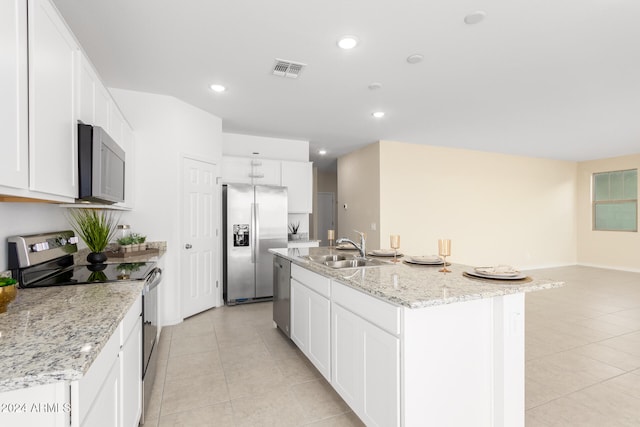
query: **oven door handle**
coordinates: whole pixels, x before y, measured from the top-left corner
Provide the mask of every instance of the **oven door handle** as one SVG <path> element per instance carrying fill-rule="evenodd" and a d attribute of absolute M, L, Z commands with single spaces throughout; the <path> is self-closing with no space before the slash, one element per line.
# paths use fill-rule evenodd
<path fill-rule="evenodd" d="M 158 286 L 161 281 L 162 269 L 156 266 L 147 276 L 145 283 L 143 294 L 146 294 Z"/>

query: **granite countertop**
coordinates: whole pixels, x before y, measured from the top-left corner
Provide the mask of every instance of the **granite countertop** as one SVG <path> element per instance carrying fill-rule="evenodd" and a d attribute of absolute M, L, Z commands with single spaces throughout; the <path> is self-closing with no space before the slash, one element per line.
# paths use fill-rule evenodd
<path fill-rule="evenodd" d="M 141 295 L 144 281 L 125 281 L 121 282 L 23 289 L 18 289 L 17 297 L 0 316 L 0 392 L 62 381 L 72 381 L 82 378 L 137 298 Z"/>
<path fill-rule="evenodd" d="M 305 268 L 393 304 L 410 308 L 420 308 L 484 298 L 488 298 L 516 293 L 535 291 L 563 286 L 564 282 L 536 276 L 534 271 L 527 274 L 531 281 L 510 281 L 477 279 L 465 277 L 463 273 L 474 268 L 466 265 L 454 264 L 447 267 L 452 273 L 442 273 L 438 271 L 443 266 L 415 265 L 402 262 L 376 267 L 333 269 L 303 258 L 309 255 L 346 254 L 357 254 L 357 251 L 331 249 L 326 246 L 316 248 L 295 248 L 269 249 L 273 254 L 286 258 Z"/>

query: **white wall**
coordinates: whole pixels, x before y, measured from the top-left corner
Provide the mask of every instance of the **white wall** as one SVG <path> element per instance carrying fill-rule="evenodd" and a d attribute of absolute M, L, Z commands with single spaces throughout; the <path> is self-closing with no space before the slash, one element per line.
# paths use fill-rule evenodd
<path fill-rule="evenodd" d="M 223 133 L 222 138 L 223 138 L 222 153 L 227 156 L 250 157 L 269 159 L 299 161 L 309 161 L 309 142 L 305 140 L 297 140 L 228 133 Z M 252 154 L 256 152 L 260 154 Z"/>
<path fill-rule="evenodd" d="M 124 214 L 122 220 L 131 225 L 133 231 L 147 235 L 149 240 L 167 240 L 167 251 L 164 257 L 164 273 L 160 301 L 162 325 L 181 322 L 181 278 L 180 274 L 181 236 L 181 207 L 182 157 L 186 155 L 220 165 L 222 150 L 221 119 L 172 97 L 117 89 L 111 89 L 113 95 L 135 132 L 135 155 L 136 163 L 135 186 L 135 206 L 133 211 Z"/>

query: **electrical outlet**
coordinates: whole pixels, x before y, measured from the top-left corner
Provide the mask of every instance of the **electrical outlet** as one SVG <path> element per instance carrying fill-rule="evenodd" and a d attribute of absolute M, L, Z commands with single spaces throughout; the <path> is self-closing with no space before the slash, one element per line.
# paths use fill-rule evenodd
<path fill-rule="evenodd" d="M 372 231 L 376 231 L 377 227 L 377 224 L 374 222 L 373 221 L 370 225 L 371 232 Z"/>

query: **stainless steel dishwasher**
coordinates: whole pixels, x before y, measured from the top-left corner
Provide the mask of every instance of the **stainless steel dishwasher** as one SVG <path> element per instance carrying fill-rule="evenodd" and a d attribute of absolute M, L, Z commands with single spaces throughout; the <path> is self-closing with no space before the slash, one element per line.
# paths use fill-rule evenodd
<path fill-rule="evenodd" d="M 273 262 L 273 322 L 290 338 L 290 290 L 291 262 L 279 256 L 273 255 Z"/>

